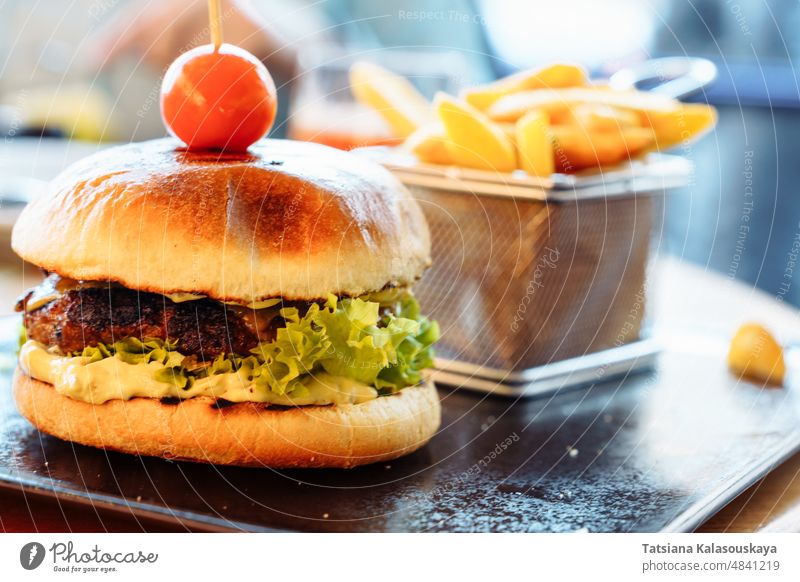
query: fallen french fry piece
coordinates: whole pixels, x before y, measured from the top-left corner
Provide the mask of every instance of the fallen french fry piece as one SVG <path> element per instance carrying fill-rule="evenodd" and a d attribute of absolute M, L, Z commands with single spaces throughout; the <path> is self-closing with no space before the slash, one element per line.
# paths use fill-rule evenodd
<path fill-rule="evenodd" d="M 418 158 L 421 162 L 446 165 L 454 164 L 446 144 L 448 138 L 447 137 L 444 127 L 441 123 L 432 123 L 418 129 L 408 137 L 403 146 Z"/>
<path fill-rule="evenodd" d="M 438 93 L 434 101 L 434 107 L 447 135 L 446 146 L 454 165 L 503 172 L 509 172 L 516 169 L 516 154 L 513 144 L 506 134 L 482 113 L 468 104 L 443 93 Z"/>
<path fill-rule="evenodd" d="M 654 129 L 656 140 L 656 147 L 660 150 L 666 150 L 682 143 L 687 143 L 713 128 L 716 123 L 717 117 L 716 111 L 713 107 L 703 104 L 682 104 L 678 109 L 666 112 L 656 111 L 643 112 L 640 114 L 643 122 Z"/>
<path fill-rule="evenodd" d="M 732 339 L 727 359 L 730 370 L 736 374 L 756 381 L 774 385 L 783 385 L 786 369 L 782 348 L 775 339 L 763 326 L 753 323 L 748 323 L 740 327 Z"/>
<path fill-rule="evenodd" d="M 652 129 L 639 127 L 623 128 L 618 131 L 592 132 L 581 127 L 568 125 L 570 126 L 551 126 L 550 131 L 553 137 L 555 165 L 560 172 L 571 173 L 588 168 L 613 165 L 629 160 L 641 154 L 654 143 L 655 138 Z"/>
<path fill-rule="evenodd" d="M 546 177 L 551 175 L 555 170 L 553 147 L 548 129 L 549 119 L 544 112 L 534 110 L 523 116 L 516 124 L 516 144 L 521 168 L 532 176 Z"/>
<path fill-rule="evenodd" d="M 355 98 L 362 104 L 373 109 L 383 117 L 396 137 L 405 139 L 416 130 L 432 120 L 429 103 L 406 78 L 395 74 L 375 64 L 366 62 L 357 62 L 352 65 L 349 72 L 351 90 Z"/>
<path fill-rule="evenodd" d="M 574 65 L 561 63 L 539 68 L 526 70 L 498 80 L 494 82 L 465 90 L 461 96 L 471 105 L 480 110 L 485 110 L 503 96 L 516 92 L 539 89 L 550 89 L 585 86 L 587 82 L 587 76 L 584 68 Z"/>
<path fill-rule="evenodd" d="M 553 123 L 553 116 L 568 114 L 569 109 L 580 104 L 602 105 L 635 111 L 667 113 L 673 112 L 681 107 L 679 102 L 663 95 L 638 91 L 626 91 L 604 90 L 589 88 L 573 88 L 571 89 L 543 89 L 509 94 L 501 98 L 488 108 L 487 114 L 493 121 L 514 122 L 531 109 L 542 109 L 548 112 Z"/>

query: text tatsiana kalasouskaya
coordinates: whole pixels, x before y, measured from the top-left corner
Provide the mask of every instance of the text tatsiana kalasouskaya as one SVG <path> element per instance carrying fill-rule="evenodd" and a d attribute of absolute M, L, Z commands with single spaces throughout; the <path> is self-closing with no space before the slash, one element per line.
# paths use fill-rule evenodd
<path fill-rule="evenodd" d="M 677 553 L 696 554 L 746 554 L 766 556 L 777 553 L 777 547 L 774 545 L 740 544 L 732 544 L 728 545 L 711 543 L 709 544 L 702 543 L 692 544 L 652 544 L 642 543 L 643 553 L 648 554 L 672 554 Z"/>

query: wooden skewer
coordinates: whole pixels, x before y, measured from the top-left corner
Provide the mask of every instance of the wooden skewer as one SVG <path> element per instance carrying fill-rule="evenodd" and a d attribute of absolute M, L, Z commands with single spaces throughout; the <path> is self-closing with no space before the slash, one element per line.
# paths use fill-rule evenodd
<path fill-rule="evenodd" d="M 220 0 L 208 0 L 211 41 L 217 51 L 222 43 L 221 10 Z"/>

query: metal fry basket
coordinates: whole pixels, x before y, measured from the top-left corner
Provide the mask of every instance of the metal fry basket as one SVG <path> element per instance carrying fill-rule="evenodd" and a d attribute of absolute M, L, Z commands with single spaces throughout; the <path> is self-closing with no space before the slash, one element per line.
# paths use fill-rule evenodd
<path fill-rule="evenodd" d="M 422 164 L 389 150 L 375 149 L 368 153 L 386 166 L 411 190 L 425 212 L 431 230 L 433 265 L 414 289 L 425 311 L 440 322 L 442 337 L 437 348 L 437 380 L 442 383 L 510 396 L 542 394 L 651 366 L 659 347 L 646 337 L 647 273 L 654 232 L 660 231 L 663 192 L 687 184 L 692 168 L 687 159 L 657 154 L 613 170 L 581 175 L 555 175 L 547 179 L 532 178 L 523 173 L 500 174 L 467 169 Z"/>
<path fill-rule="evenodd" d="M 390 169 L 412 192 L 424 210 L 431 229 L 433 265 L 414 289 L 425 311 L 439 321 L 443 335 L 438 345 L 435 379 L 441 383 L 514 397 L 544 394 L 651 367 L 659 350 L 656 342 L 647 337 L 647 273 L 653 248 L 652 239 L 661 233 L 664 193 L 688 183 L 693 166 L 683 157 L 657 154 L 619 166 L 576 174 L 556 174 L 547 178 L 536 178 L 519 171 L 508 174 L 419 163 L 416 159 L 386 148 L 367 148 L 359 150 Z M 608 84 L 619 89 L 648 84 L 651 91 L 679 98 L 702 90 L 716 78 L 716 67 L 705 59 L 672 57 L 648 61 L 614 74 Z"/>

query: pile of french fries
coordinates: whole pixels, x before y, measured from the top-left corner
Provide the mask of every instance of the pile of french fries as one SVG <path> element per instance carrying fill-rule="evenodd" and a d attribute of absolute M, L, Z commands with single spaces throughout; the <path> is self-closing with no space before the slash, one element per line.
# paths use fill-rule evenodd
<path fill-rule="evenodd" d="M 686 104 L 663 95 L 633 90 L 617 90 L 590 81 L 582 67 L 562 63 L 524 71 L 488 84 L 470 88 L 457 97 L 439 93 L 431 104 L 404 78 L 371 63 L 358 62 L 350 70 L 351 90 L 358 101 L 378 112 L 407 149 L 422 162 L 505 172 L 521 169 L 533 176 L 546 177 L 555 172 L 571 173 L 590 168 L 616 165 L 654 151 L 662 151 L 690 142 L 711 129 L 717 121 L 714 107 L 703 104 Z"/>

